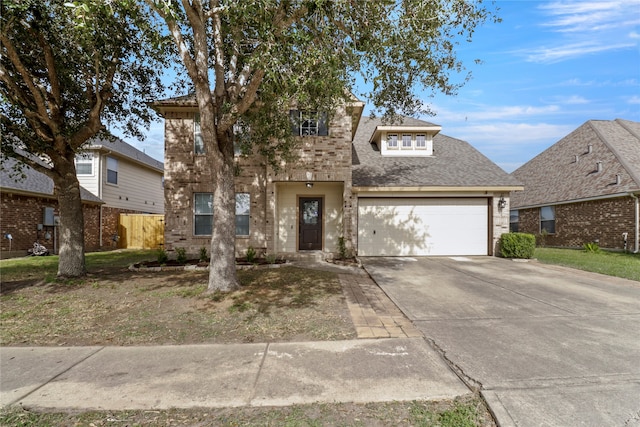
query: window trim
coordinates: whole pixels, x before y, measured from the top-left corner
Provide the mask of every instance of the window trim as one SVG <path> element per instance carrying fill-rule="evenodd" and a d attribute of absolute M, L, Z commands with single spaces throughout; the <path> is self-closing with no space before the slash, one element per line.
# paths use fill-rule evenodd
<path fill-rule="evenodd" d="M 539 212 L 539 225 L 541 235 L 545 231 L 550 235 L 556 234 L 556 217 L 555 206 L 551 205 L 552 206 L 544 206 L 540 207 Z M 543 209 L 548 208 L 554 218 L 551 219 L 543 219 Z M 552 223 L 553 227 L 552 226 L 553 230 L 551 232 L 544 227 L 545 223 Z"/>
<path fill-rule="evenodd" d="M 403 133 L 402 135 L 401 148 L 404 149 L 412 149 L 413 147 L 413 136 L 414 135 L 410 134 Z M 404 143 L 408 142 L 408 146 Z M 406 138 L 404 137 L 408 137 L 408 140 Z"/>
<path fill-rule="evenodd" d="M 83 176 L 93 176 L 94 172 L 93 163 L 94 165 L 93 157 L 93 153 L 77 153 L 75 160 L 76 174 Z M 89 165 L 90 169 L 89 173 L 81 173 L 78 167 L 80 165 L 84 166 Z"/>
<path fill-rule="evenodd" d="M 235 216 L 236 233 L 235 231 L 236 237 L 249 237 L 251 229 L 250 225 L 251 207 L 251 196 L 249 192 L 239 192 L 235 194 L 236 205 Z M 246 213 L 238 213 L 238 196 L 242 195 L 247 195 L 247 209 Z M 246 224 L 247 228 L 246 233 L 238 233 L 238 228 L 244 224 L 239 224 L 238 219 L 246 217 Z"/>
<path fill-rule="evenodd" d="M 116 185 L 118 185 L 118 163 L 119 163 L 117 158 L 109 156 L 107 156 L 106 159 L 106 175 L 105 179 L 107 184 Z M 110 177 L 110 173 L 108 172 L 113 172 L 114 175 L 115 173 L 115 182 L 112 181 Z M 115 169 L 110 169 L 110 160 L 115 163 Z"/>
<path fill-rule="evenodd" d="M 211 236 L 213 229 L 213 193 L 207 192 L 193 192 L 193 235 L 198 237 L 203 236 Z M 206 217 L 211 217 L 211 233 L 206 234 L 204 233 L 198 233 L 197 226 L 198 221 L 195 219 L 198 217 Z M 208 195 L 210 199 L 210 212 L 202 213 L 198 213 L 197 208 L 198 204 L 196 200 L 198 196 L 202 195 Z"/>

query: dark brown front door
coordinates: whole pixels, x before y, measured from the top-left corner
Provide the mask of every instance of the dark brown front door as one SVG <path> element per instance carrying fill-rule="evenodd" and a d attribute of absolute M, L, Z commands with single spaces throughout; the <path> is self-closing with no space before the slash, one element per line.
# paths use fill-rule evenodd
<path fill-rule="evenodd" d="M 300 198 L 299 203 L 299 220 L 300 224 L 299 233 L 299 250 L 322 250 L 322 198 Z"/>

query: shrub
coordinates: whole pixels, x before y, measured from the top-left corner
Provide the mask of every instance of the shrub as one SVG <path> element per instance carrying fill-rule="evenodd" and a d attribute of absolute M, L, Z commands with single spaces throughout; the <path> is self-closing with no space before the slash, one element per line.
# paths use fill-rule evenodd
<path fill-rule="evenodd" d="M 176 248 L 177 257 L 176 259 L 179 264 L 184 264 L 187 262 L 187 258 L 186 249 L 184 248 Z"/>
<path fill-rule="evenodd" d="M 594 242 L 584 243 L 583 247 L 586 252 L 595 253 L 599 252 L 600 250 L 599 244 Z"/>
<path fill-rule="evenodd" d="M 268 264 L 275 264 L 277 258 L 275 254 L 267 254 L 265 257 L 266 260 Z"/>
<path fill-rule="evenodd" d="M 158 263 L 162 265 L 165 264 L 168 260 L 168 255 L 166 251 L 162 248 L 159 248 L 157 252 L 157 259 Z"/>
<path fill-rule="evenodd" d="M 528 259 L 533 257 L 535 248 L 535 236 L 531 234 L 515 232 L 516 233 L 507 233 L 502 235 L 500 249 L 501 247 L 501 255 L 506 258 Z"/>
<path fill-rule="evenodd" d="M 204 262 L 208 260 L 208 257 L 207 248 L 203 246 L 203 247 L 200 248 L 199 253 L 199 260 L 200 262 Z"/>
<path fill-rule="evenodd" d="M 253 247 L 249 246 L 246 251 L 246 260 L 249 262 L 253 262 L 256 260 L 257 256 L 256 250 Z"/>

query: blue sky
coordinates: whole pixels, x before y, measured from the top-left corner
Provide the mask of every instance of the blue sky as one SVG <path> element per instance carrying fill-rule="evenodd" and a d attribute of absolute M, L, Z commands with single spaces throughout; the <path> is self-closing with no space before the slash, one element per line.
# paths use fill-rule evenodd
<path fill-rule="evenodd" d="M 467 141 L 506 171 L 511 172 L 568 134 L 588 120 L 612 120 L 618 118 L 640 122 L 640 0 L 574 1 L 498 1 L 497 5 L 502 22 L 486 24 L 475 32 L 472 44 L 460 44 L 458 54 L 472 74 L 472 79 L 453 97 L 438 95 L 432 98 L 425 95 L 425 101 L 437 115 L 421 117 L 442 126 L 442 133 Z M 146 141 L 125 140 L 158 160 L 163 160 L 163 122 L 159 121 L 150 128 Z M 481 59 L 483 64 L 475 65 L 474 59 Z"/>

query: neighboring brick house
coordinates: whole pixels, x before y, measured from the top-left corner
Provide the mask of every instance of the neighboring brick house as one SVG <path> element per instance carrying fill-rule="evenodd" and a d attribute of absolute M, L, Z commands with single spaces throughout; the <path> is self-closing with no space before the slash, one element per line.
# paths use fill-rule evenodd
<path fill-rule="evenodd" d="M 81 185 L 105 202 L 101 209 L 100 225 L 102 230 L 100 246 L 108 248 L 117 246 L 114 238 L 120 233 L 118 229 L 120 214 L 164 214 L 163 164 L 125 142 L 120 139 L 105 139 L 95 138 L 76 157 L 76 167 L 78 179 Z"/>
<path fill-rule="evenodd" d="M 500 235 L 508 230 L 508 200 L 510 191 L 522 189 L 518 182 L 465 142 L 438 134 L 441 127 L 427 122 L 409 119 L 396 126 L 383 126 L 381 122 L 360 117 L 365 104 L 356 100 L 338 110 L 329 122 L 316 112 L 291 110 L 294 135 L 300 136 L 297 159 L 276 172 L 259 155 L 237 156 L 238 174 L 236 181 L 236 252 L 241 255 L 250 246 L 260 253 L 281 254 L 289 257 L 310 251 L 321 251 L 327 256 L 337 253 L 342 238 L 347 247 L 362 255 L 492 255 Z M 198 111 L 194 96 L 185 96 L 155 102 L 154 106 L 165 119 L 165 184 L 166 212 L 165 247 L 169 252 L 182 247 L 192 254 L 209 245 L 213 216 L 211 205 L 213 187 L 199 133 Z"/>
<path fill-rule="evenodd" d="M 23 167 L 22 172 L 25 176 L 16 181 L 12 175 L 11 171 L 16 162 L 12 159 L 5 159 L 0 170 L 0 250 L 2 258 L 17 256 L 25 256 L 36 240 L 52 252 L 56 252 L 59 245 L 59 238 L 55 221 L 58 214 L 58 202 L 53 193 L 53 181 L 45 175 L 27 166 Z M 100 199 L 81 186 L 85 227 L 85 250 L 99 250 L 100 246 L 99 240 L 100 208 L 103 203 Z M 8 238 L 10 234 L 12 238 L 10 242 Z"/>
<path fill-rule="evenodd" d="M 639 239 L 640 155 L 640 123 L 618 119 L 612 121 L 590 120 L 512 173 L 514 177 L 524 183 L 525 191 L 512 193 L 511 230 L 536 234 L 539 244 L 562 247 L 582 247 L 585 243 L 596 242 L 602 248 L 623 249 L 638 252 Z"/>

